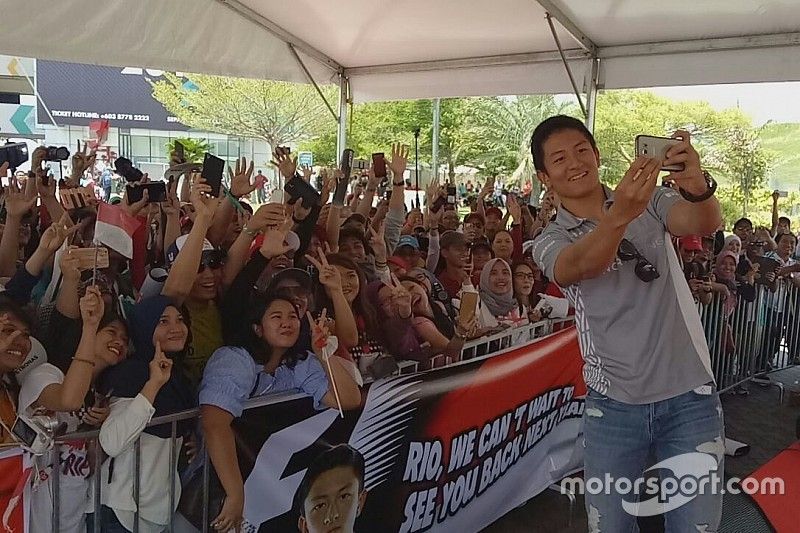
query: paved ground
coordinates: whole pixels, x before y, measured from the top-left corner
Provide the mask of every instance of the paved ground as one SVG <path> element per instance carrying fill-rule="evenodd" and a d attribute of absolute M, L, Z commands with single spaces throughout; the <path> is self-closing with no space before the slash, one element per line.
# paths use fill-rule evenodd
<path fill-rule="evenodd" d="M 764 388 L 755 384 L 749 385 L 750 394 L 746 396 L 724 394 L 723 402 L 727 436 L 749 444 L 751 448 L 749 453 L 741 457 L 726 457 L 725 471 L 728 476 L 744 477 L 765 463 L 796 440 L 795 422 L 800 413 L 800 406 L 790 404 L 791 391 L 800 391 L 800 366 L 772 374 L 772 381 L 783 383 L 786 391 L 783 404 L 779 404 L 779 392 L 775 386 Z M 571 512 L 567 498 L 549 489 L 523 506 L 507 514 L 490 526 L 484 529 L 482 533 L 580 533 L 588 531 L 583 499 L 578 497 Z M 747 497 L 729 497 L 723 501 L 723 523 L 719 533 L 755 533 L 771 531 L 769 527 L 762 524 L 758 512 Z M 659 520 L 641 524 L 641 531 L 646 533 L 663 531 Z"/>

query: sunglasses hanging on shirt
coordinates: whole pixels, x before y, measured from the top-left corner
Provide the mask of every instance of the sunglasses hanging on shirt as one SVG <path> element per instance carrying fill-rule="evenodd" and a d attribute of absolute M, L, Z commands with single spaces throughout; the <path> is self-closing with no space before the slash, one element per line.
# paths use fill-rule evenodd
<path fill-rule="evenodd" d="M 643 281 L 649 283 L 661 276 L 655 266 L 643 256 L 629 240 L 623 239 L 620 243 L 617 254 L 618 258 L 624 262 L 636 260 L 635 273 L 638 278 Z"/>

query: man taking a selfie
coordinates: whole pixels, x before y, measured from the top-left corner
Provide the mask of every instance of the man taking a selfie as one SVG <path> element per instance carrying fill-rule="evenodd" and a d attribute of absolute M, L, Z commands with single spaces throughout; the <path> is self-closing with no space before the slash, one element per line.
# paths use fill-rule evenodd
<path fill-rule="evenodd" d="M 585 479 L 627 479 L 634 487 L 653 456 L 656 462 L 671 460 L 676 469 L 663 468 L 661 476 L 694 476 L 723 475 L 724 440 L 722 411 L 710 366 L 710 356 L 699 317 L 669 235 L 712 234 L 721 223 L 720 207 L 713 195 L 717 184 L 701 169 L 699 157 L 686 130 L 675 132 L 676 143 L 667 151 L 665 161 L 644 157 L 637 157 L 613 191 L 599 182 L 598 168 L 600 157 L 594 138 L 580 120 L 558 115 L 542 122 L 533 133 L 531 149 L 538 179 L 561 199 L 561 209 L 533 244 L 533 257 L 548 278 L 560 285 L 575 308 L 579 340 L 584 360 L 584 378 L 588 387 L 584 416 Z M 656 495 L 644 493 L 645 485 L 640 482 L 640 492 L 617 493 L 617 483 L 606 483 L 599 494 L 585 494 L 590 531 L 636 531 L 636 515 L 646 515 L 656 503 L 664 510 L 666 532 L 716 531 L 721 517 L 721 488 L 710 485 L 682 505 L 670 494 L 662 507 Z M 656 187 L 661 167 L 682 164 L 684 170 L 672 172 L 665 178 L 676 187 Z"/>

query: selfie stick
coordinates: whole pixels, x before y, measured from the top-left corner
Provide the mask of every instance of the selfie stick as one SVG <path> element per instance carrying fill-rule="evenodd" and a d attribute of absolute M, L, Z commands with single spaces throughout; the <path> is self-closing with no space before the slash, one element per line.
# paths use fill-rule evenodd
<path fill-rule="evenodd" d="M 344 418 L 343 411 L 339 395 L 338 390 L 332 370 L 330 361 L 331 355 L 338 347 L 338 338 L 334 336 L 329 336 L 324 347 L 322 347 L 322 353 L 327 365 L 331 383 L 341 418 Z"/>

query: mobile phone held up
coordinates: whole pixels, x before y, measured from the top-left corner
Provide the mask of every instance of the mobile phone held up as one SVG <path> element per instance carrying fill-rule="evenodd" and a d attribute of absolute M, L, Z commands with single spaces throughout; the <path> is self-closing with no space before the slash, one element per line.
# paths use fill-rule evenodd
<path fill-rule="evenodd" d="M 342 155 L 340 168 L 343 175 L 337 182 L 332 201 L 333 205 L 339 207 L 343 207 L 346 194 L 353 162 L 353 149 L 345 149 Z"/>
<path fill-rule="evenodd" d="M 7 144 L 0 146 L 0 165 L 7 163 L 12 172 L 15 170 L 29 159 L 28 146 L 24 143 L 7 143 Z"/>
<path fill-rule="evenodd" d="M 302 178 L 296 175 L 285 183 L 284 190 L 290 197 L 289 204 L 294 204 L 298 199 L 302 199 L 302 205 L 308 209 L 320 202 L 321 196 L 313 187 Z"/>
<path fill-rule="evenodd" d="M 129 205 L 139 202 L 143 199 L 144 190 L 148 190 L 148 203 L 159 203 L 167 201 L 167 190 L 165 182 L 158 181 L 142 184 L 130 184 L 126 185 L 127 201 Z"/>
<path fill-rule="evenodd" d="M 376 178 L 383 178 L 387 176 L 385 156 L 384 153 L 372 153 L 372 167 Z"/>
<path fill-rule="evenodd" d="M 667 159 L 667 152 L 671 147 L 681 143 L 681 139 L 643 135 L 638 135 L 635 140 L 635 151 L 637 157 L 643 156 L 660 159 L 662 161 Z M 674 172 L 684 171 L 685 167 L 684 163 L 679 163 L 672 165 L 662 166 L 661 170 L 665 171 Z"/>
<path fill-rule="evenodd" d="M 203 165 L 202 176 L 211 187 L 211 196 L 219 198 L 225 164 L 224 160 L 209 153 L 205 153 Z"/>

